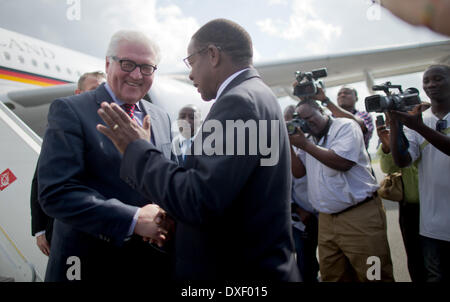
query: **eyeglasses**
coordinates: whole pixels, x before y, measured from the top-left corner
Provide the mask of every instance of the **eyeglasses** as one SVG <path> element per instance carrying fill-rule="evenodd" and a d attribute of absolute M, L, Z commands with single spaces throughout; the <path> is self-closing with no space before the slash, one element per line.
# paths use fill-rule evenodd
<path fill-rule="evenodd" d="M 184 62 L 189 69 L 191 69 L 191 65 L 189 61 L 189 59 L 195 55 L 200 53 L 208 49 L 208 46 L 204 48 L 196 52 L 195 52 L 187 57 L 183 59 Z"/>
<path fill-rule="evenodd" d="M 438 120 L 436 123 L 436 131 L 441 132 L 447 128 L 447 120 Z"/>
<path fill-rule="evenodd" d="M 190 62 L 189 61 L 189 60 L 191 57 L 204 51 L 207 50 L 210 45 L 209 45 L 204 48 L 196 52 L 195 52 L 187 57 L 183 59 L 184 62 L 188 68 L 189 69 L 193 68 L 192 67 Z M 213 45 L 220 51 L 222 50 L 220 46 Z"/>
<path fill-rule="evenodd" d="M 122 71 L 126 72 L 130 72 L 134 71 L 138 66 L 142 75 L 149 76 L 153 74 L 157 69 L 157 67 L 149 64 L 138 64 L 134 61 L 125 59 L 121 59 L 116 56 L 111 56 L 111 58 L 115 61 L 119 62 Z"/>

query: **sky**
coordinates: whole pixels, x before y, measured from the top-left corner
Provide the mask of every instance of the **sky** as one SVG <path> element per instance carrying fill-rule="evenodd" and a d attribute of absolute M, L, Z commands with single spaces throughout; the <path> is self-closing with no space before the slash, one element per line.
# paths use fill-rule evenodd
<path fill-rule="evenodd" d="M 374 6 L 371 0 L 173 0 L 0 0 L 0 27 L 31 36 L 48 42 L 103 58 L 111 35 L 119 29 L 133 29 L 142 30 L 158 42 L 161 48 L 163 57 L 157 71 L 163 73 L 186 71 L 182 59 L 186 56 L 187 46 L 193 33 L 208 21 L 217 18 L 231 19 L 244 27 L 252 37 L 254 48 L 254 62 L 259 63 L 337 53 L 443 40 L 448 38 L 434 33 L 424 28 L 417 28 L 405 23 L 378 6 Z M 376 83 L 388 80 L 410 87 L 421 88 L 421 73 L 387 79 L 377 79 Z M 353 83 L 361 96 L 356 108 L 364 109 L 364 97 L 370 95 L 363 83 Z M 335 100 L 338 87 L 326 90 L 330 99 Z M 372 139 L 371 146 L 373 150 L 377 139 Z M 282 99 L 282 107 L 291 101 Z"/>

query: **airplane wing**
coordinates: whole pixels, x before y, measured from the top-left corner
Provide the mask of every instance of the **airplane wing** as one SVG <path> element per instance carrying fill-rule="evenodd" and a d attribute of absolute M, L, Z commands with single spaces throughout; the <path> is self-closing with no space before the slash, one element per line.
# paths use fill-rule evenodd
<path fill-rule="evenodd" d="M 73 95 L 78 84 L 72 83 L 70 84 L 58 85 L 38 88 L 15 90 L 10 91 L 0 95 L 0 102 L 2 102 L 39 135 L 43 136 L 47 123 L 47 116 L 49 105 L 52 101 L 58 98 Z"/>
<path fill-rule="evenodd" d="M 57 98 L 62 97 L 73 95 L 77 87 L 77 83 L 72 83 L 68 84 L 58 85 L 48 87 L 44 87 L 32 89 L 20 90 L 14 90 L 6 93 L 7 100 L 11 101 L 20 105 L 24 107 L 31 107 L 43 105 L 47 104 Z"/>
<path fill-rule="evenodd" d="M 373 79 L 406 74 L 423 71 L 432 63 L 450 63 L 450 40 L 436 42 L 368 50 L 340 54 L 310 57 L 306 58 L 259 64 L 254 64 L 262 78 L 274 91 L 278 97 L 284 96 L 292 93 L 292 84 L 295 80 L 294 72 L 298 70 L 305 72 L 324 67 L 327 68 L 328 76 L 322 80 L 327 88 L 362 81 L 366 81 L 369 91 L 373 85 Z"/>
<path fill-rule="evenodd" d="M 322 79 L 326 87 L 332 87 L 361 81 L 365 81 L 370 92 L 373 85 L 373 79 L 406 74 L 423 71 L 430 65 L 434 63 L 450 63 L 450 40 L 446 40 L 436 42 L 383 48 L 349 52 L 338 54 L 317 56 L 255 64 L 255 68 L 257 69 L 265 83 L 272 88 L 277 97 L 282 97 L 288 95 L 292 95 L 292 84 L 295 80 L 295 71 L 301 71 L 305 72 L 324 67 L 327 68 L 328 76 Z M 175 78 L 179 80 L 190 82 L 185 72 L 171 75 Z"/>
<path fill-rule="evenodd" d="M 327 55 L 256 64 L 255 67 L 259 72 L 262 78 L 272 89 L 277 97 L 292 96 L 292 84 L 295 79 L 294 73 L 298 70 L 305 72 L 324 67 L 328 68 L 328 76 L 323 78 L 326 88 L 365 80 L 370 92 L 375 78 L 379 78 L 423 71 L 432 63 L 450 63 L 450 40 L 385 48 L 349 52 L 341 54 Z M 47 113 L 49 103 L 59 97 L 71 95 L 75 89 L 75 83 L 48 87 L 44 87 L 26 90 L 22 89 L 14 90 L 0 96 L 0 101 L 2 101 L 30 126 L 34 130 L 41 135 L 45 128 L 46 121 L 45 117 Z M 156 82 L 150 93 L 160 90 L 165 92 L 151 98 L 168 110 L 174 118 L 183 104 L 192 103 L 203 103 L 192 96 L 193 101 L 173 94 L 173 90 L 188 91 L 190 87 L 195 95 L 195 90 L 186 73 L 173 73 L 162 76 L 159 86 Z M 185 87 L 178 88 L 177 81 L 189 83 Z M 167 105 L 166 99 L 177 100 L 176 104 Z M 208 112 L 206 107 L 204 114 Z"/>

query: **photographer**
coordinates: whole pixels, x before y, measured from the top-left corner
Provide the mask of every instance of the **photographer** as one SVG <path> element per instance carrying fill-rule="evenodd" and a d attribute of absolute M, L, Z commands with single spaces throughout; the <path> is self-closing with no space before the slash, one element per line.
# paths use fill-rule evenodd
<path fill-rule="evenodd" d="M 292 177 L 291 201 L 292 223 L 293 236 L 297 257 L 297 265 L 302 276 L 304 282 L 311 283 L 318 282 L 318 277 L 319 265 L 316 257 L 318 242 L 318 213 L 308 201 L 307 190 L 307 182 L 306 177 L 298 178 Z M 284 117 L 285 121 L 290 121 L 293 119 L 296 107 L 294 105 L 290 105 L 284 109 Z M 297 156 L 299 149 L 291 145 L 291 158 Z"/>
<path fill-rule="evenodd" d="M 450 251 L 450 204 L 449 200 L 450 192 L 450 139 L 449 135 L 450 105 L 450 67 L 446 65 L 432 65 L 425 72 L 423 76 L 423 88 L 431 102 L 431 113 L 429 110 L 422 118 L 422 113 L 429 107 L 423 103 L 416 106 L 412 112 L 390 111 L 390 126 L 391 130 L 390 143 L 392 155 L 397 166 L 405 167 L 420 158 L 418 165 L 420 205 L 420 234 L 422 238 L 422 243 L 427 281 L 450 281 L 450 262 L 448 258 Z M 405 131 L 407 142 L 401 142 L 399 122 L 406 126 Z"/>
<path fill-rule="evenodd" d="M 367 112 L 363 111 L 356 111 L 355 105 L 358 99 L 356 90 L 352 88 L 347 87 L 343 86 L 339 91 L 337 97 L 338 105 L 334 104 L 325 94 L 322 88 L 317 87 L 317 94 L 314 95 L 314 99 L 321 101 L 323 105 L 327 107 L 335 118 L 347 118 L 352 119 L 357 122 L 361 129 L 363 133 L 364 137 L 364 141 L 366 149 L 368 148 L 370 140 L 373 134 L 374 127 L 373 122 L 371 115 Z M 299 83 L 294 81 L 293 86 L 295 87 Z M 305 98 L 299 97 L 301 100 Z"/>
<path fill-rule="evenodd" d="M 322 108 L 313 100 L 309 99 L 300 102 L 297 110 L 299 117 L 306 122 L 313 139 L 309 141 L 299 126 L 295 133 L 290 135 L 291 144 L 301 149 L 298 157 L 291 157 L 294 176 L 298 178 L 307 175 L 308 200 L 319 213 L 319 223 L 318 238 L 320 269 L 322 281 L 368 281 L 368 259 L 373 256 L 378 257 L 380 265 L 380 276 L 374 280 L 393 281 L 392 265 L 386 230 L 386 216 L 380 199 L 376 193 L 378 186 L 376 180 L 371 174 L 370 163 L 365 147 L 362 133 L 358 124 L 354 120 L 343 118 L 336 119 L 324 114 Z"/>
<path fill-rule="evenodd" d="M 403 198 L 399 203 L 399 224 L 407 257 L 408 271 L 413 282 L 421 282 L 425 281 L 425 270 L 423 262 L 423 257 L 419 232 L 420 207 L 419 200 L 418 175 L 417 162 L 407 167 L 401 168 L 395 165 L 390 149 L 390 131 L 384 122 L 379 124 L 377 119 L 377 133 L 380 139 L 381 143 L 377 151 L 377 155 L 380 160 L 380 167 L 383 173 L 388 173 L 401 172 L 401 178 L 403 186 Z M 389 124 L 389 119 L 387 114 L 386 122 Z"/>

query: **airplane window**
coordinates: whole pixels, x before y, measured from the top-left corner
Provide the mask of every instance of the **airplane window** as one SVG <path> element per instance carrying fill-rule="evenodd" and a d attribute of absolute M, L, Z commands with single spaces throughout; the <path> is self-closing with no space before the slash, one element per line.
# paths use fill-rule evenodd
<path fill-rule="evenodd" d="M 60 67 L 57 65 L 56 64 L 56 69 L 59 73 L 61 71 Z"/>
<path fill-rule="evenodd" d="M 6 60 L 10 60 L 11 57 L 9 53 L 8 52 L 4 52 L 4 56 Z"/>
<path fill-rule="evenodd" d="M 46 69 L 50 69 L 50 67 L 48 63 L 46 62 L 44 62 L 44 65 Z"/>
<path fill-rule="evenodd" d="M 20 55 L 18 58 L 21 63 L 23 64 L 24 63 L 24 59 L 23 56 Z"/>
<path fill-rule="evenodd" d="M 37 66 L 37 62 L 34 58 L 32 61 L 33 66 Z"/>
<path fill-rule="evenodd" d="M 66 70 L 68 74 L 72 74 L 71 70 L 68 68 Z"/>

